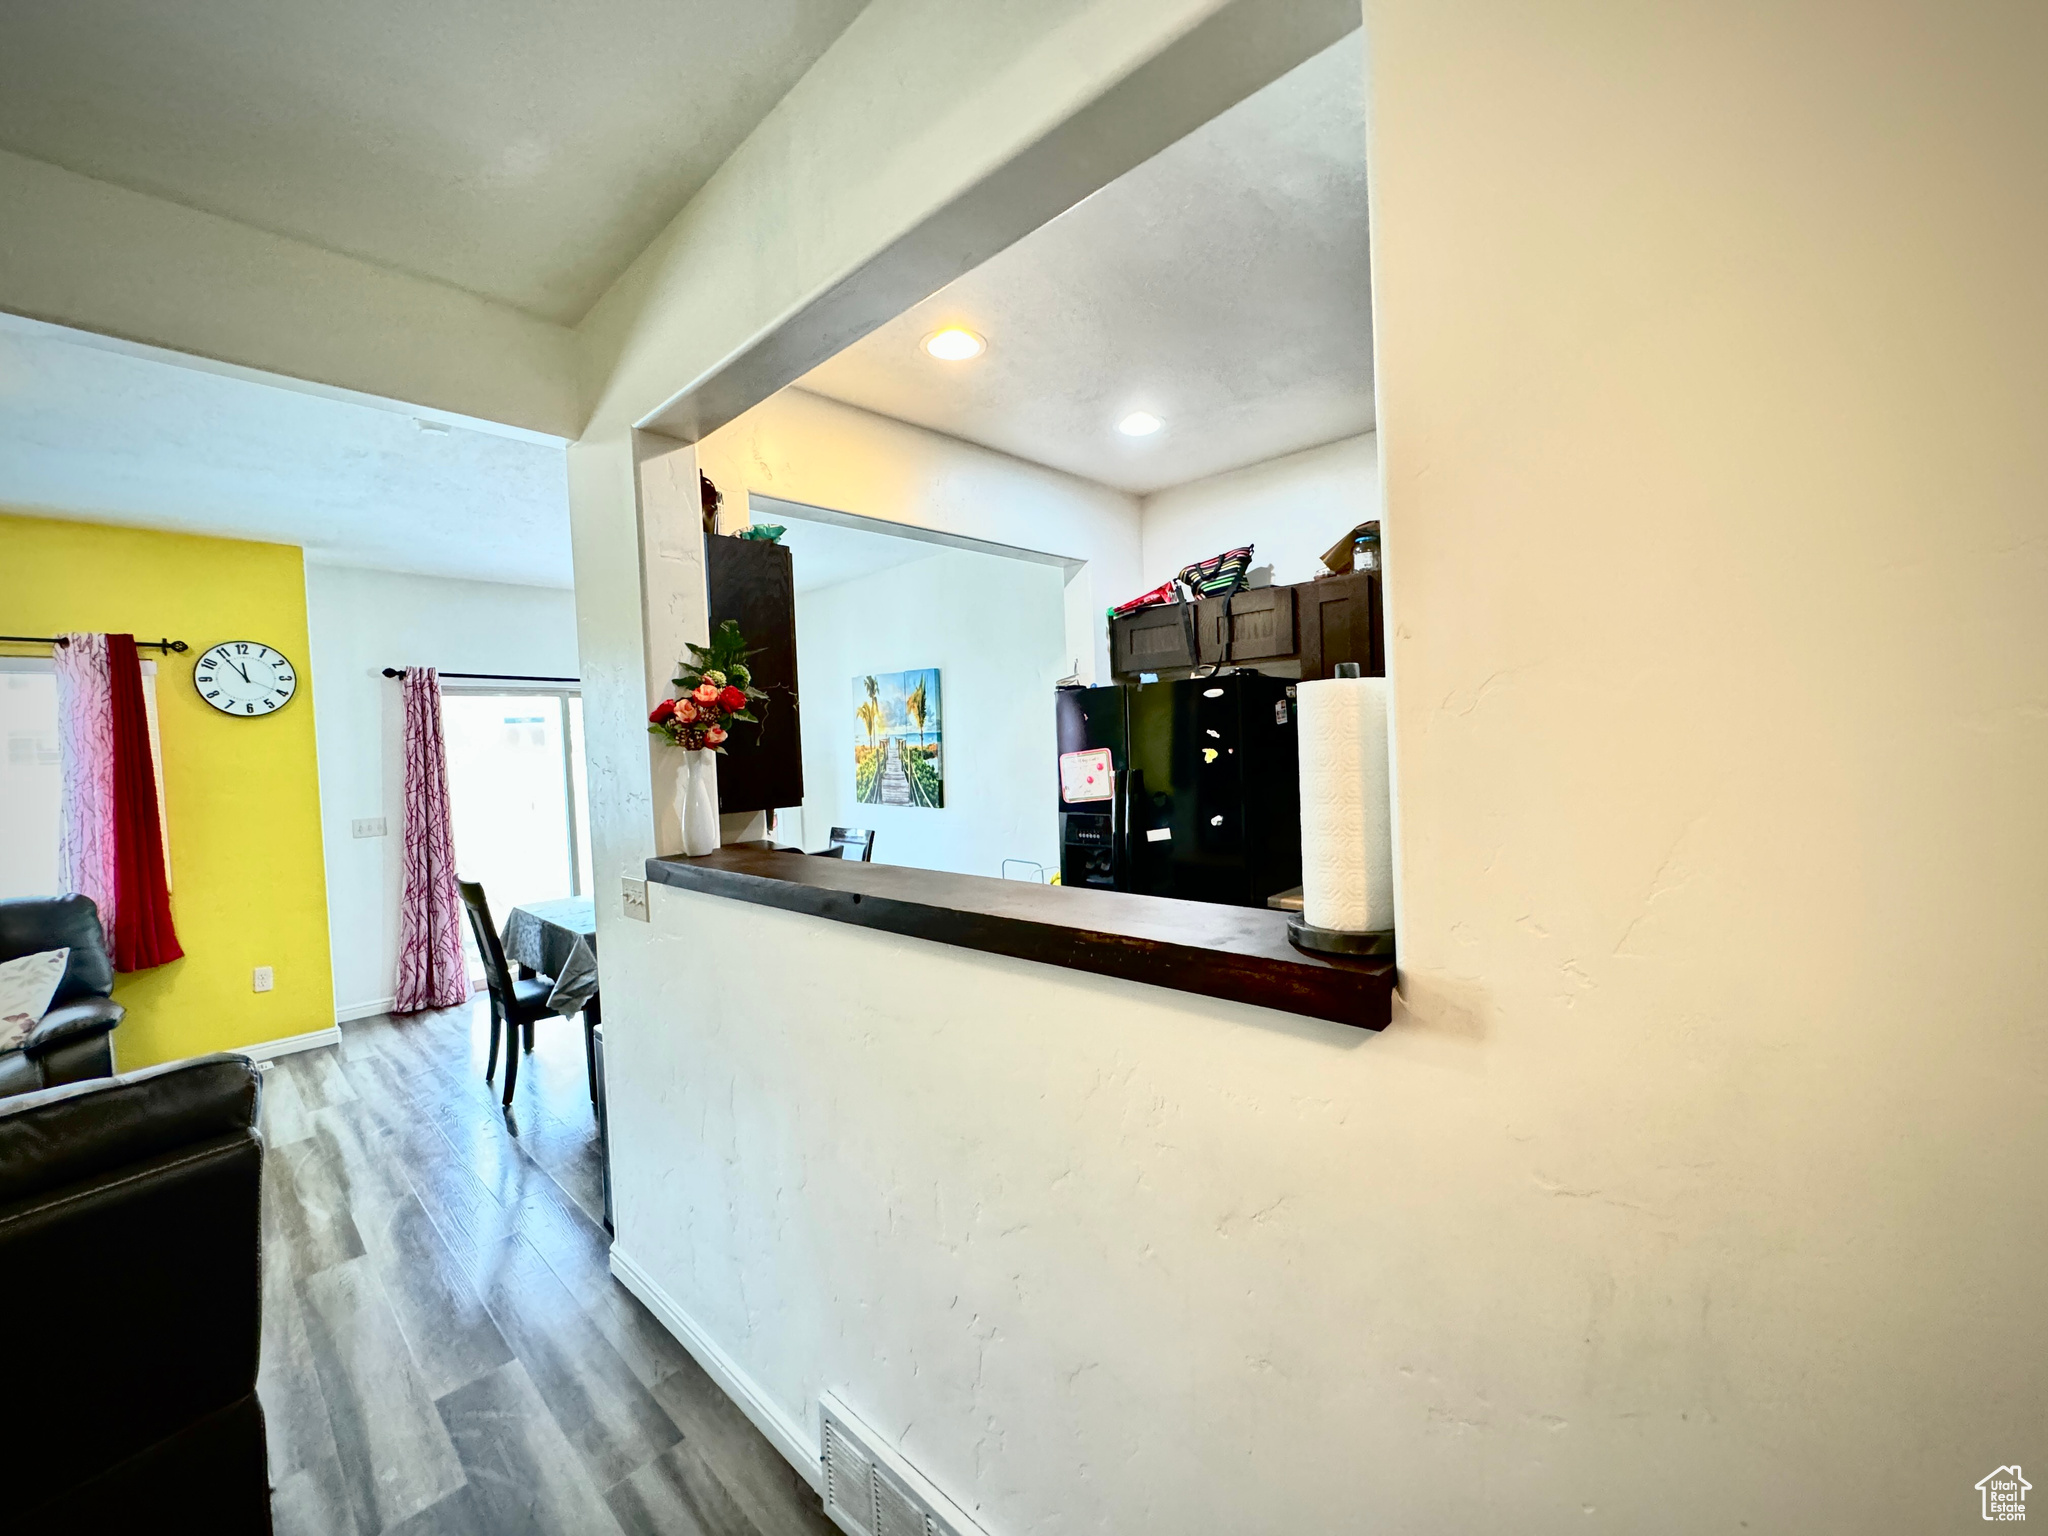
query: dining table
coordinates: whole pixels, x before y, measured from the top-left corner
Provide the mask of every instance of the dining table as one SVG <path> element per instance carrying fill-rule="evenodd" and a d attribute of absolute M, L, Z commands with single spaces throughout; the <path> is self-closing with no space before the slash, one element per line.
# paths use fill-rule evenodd
<path fill-rule="evenodd" d="M 604 1229 L 613 1231 L 613 1201 L 609 1149 L 608 1107 L 603 1068 L 604 1036 L 601 1022 L 594 899 L 587 897 L 570 897 L 519 904 L 510 911 L 500 937 L 507 958 L 527 972 L 550 977 L 554 984 L 548 1002 L 550 1010 L 567 1017 L 581 1011 L 590 1039 L 590 1089 L 598 1138 Z M 526 1046 L 532 1048 L 531 1025 L 527 1026 Z"/>
<path fill-rule="evenodd" d="M 599 975 L 596 953 L 597 939 L 593 898 L 576 896 L 523 903 L 512 908 L 500 934 L 506 957 L 530 973 L 548 977 L 554 982 L 547 1007 L 565 1017 L 581 1012 L 592 1025 L 600 1020 Z"/>

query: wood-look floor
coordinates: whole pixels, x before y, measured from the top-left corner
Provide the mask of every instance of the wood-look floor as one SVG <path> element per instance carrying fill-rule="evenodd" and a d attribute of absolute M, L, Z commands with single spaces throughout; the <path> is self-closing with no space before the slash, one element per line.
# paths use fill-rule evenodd
<path fill-rule="evenodd" d="M 540 1536 L 585 1532 L 614 1536 L 823 1536 L 834 1531 L 815 1494 L 642 1305 L 608 1273 L 595 1126 L 587 1094 L 580 1023 L 543 1020 L 508 1115 L 482 1076 L 487 1027 L 481 1002 L 467 1009 L 344 1024 L 341 1046 L 281 1058 L 265 1071 L 265 1297 L 260 1394 L 266 1411 L 278 1536 Z"/>

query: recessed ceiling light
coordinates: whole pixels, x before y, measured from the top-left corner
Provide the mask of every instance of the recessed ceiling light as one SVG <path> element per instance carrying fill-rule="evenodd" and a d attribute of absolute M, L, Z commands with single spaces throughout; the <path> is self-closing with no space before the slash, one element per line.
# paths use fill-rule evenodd
<path fill-rule="evenodd" d="M 1127 415 L 1118 425 L 1118 430 L 1126 435 L 1137 437 L 1150 435 L 1158 431 L 1163 425 L 1162 420 L 1153 414 L 1140 410 Z"/>
<path fill-rule="evenodd" d="M 985 350 L 986 344 L 983 338 L 972 331 L 959 327 L 948 327 L 927 337 L 922 344 L 928 354 L 940 360 L 961 361 L 976 357 Z"/>

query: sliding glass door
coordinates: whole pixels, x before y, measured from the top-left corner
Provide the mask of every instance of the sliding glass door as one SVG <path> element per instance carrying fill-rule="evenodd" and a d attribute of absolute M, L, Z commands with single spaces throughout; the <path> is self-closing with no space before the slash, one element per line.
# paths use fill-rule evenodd
<path fill-rule="evenodd" d="M 442 710 L 457 866 L 464 877 L 484 884 L 499 924 L 516 904 L 590 893 L 591 869 L 580 694 L 567 690 L 469 691 L 444 684 Z"/>

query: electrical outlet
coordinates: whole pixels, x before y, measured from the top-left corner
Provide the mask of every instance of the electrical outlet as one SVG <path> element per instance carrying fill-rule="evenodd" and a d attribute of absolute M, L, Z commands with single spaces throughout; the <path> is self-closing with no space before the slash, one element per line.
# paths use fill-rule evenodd
<path fill-rule="evenodd" d="M 272 966 L 265 965 L 254 967 L 252 981 L 253 990 L 259 993 L 272 991 L 274 986 L 274 971 Z"/>
<path fill-rule="evenodd" d="M 645 879 L 622 876 L 622 902 L 624 917 L 645 922 L 650 921 L 647 884 Z"/>
<path fill-rule="evenodd" d="M 384 837 L 388 835 L 387 820 L 382 817 L 356 819 L 352 821 L 352 836 L 359 839 Z"/>

